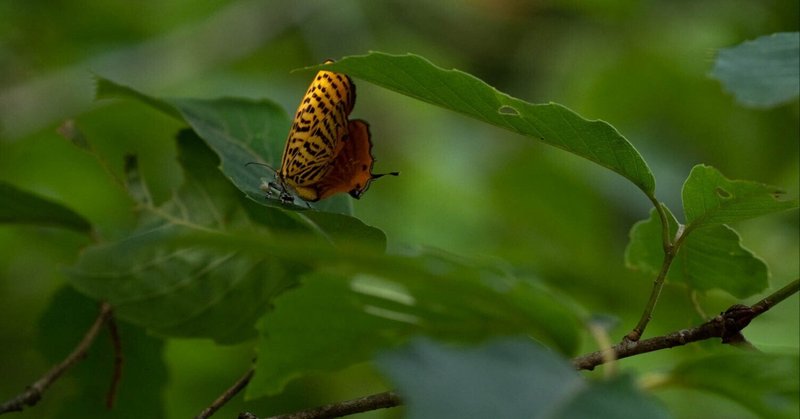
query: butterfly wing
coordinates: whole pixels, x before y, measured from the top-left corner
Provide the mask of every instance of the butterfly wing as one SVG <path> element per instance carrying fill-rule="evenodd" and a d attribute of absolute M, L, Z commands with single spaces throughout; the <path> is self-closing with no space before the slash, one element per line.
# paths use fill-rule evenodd
<path fill-rule="evenodd" d="M 319 71 L 299 106 L 286 142 L 279 174 L 281 181 L 295 189 L 299 196 L 306 200 L 317 200 L 309 187 L 327 176 L 332 169 L 332 163 L 343 147 L 341 139 L 347 135 L 348 127 L 347 118 L 355 103 L 355 88 L 350 78 L 342 74 L 325 71 Z"/>
<path fill-rule="evenodd" d="M 368 188 L 371 180 L 382 175 L 374 175 L 372 171 L 374 159 L 371 153 L 372 143 L 368 124 L 362 120 L 351 120 L 348 125 L 348 135 L 342 142 L 343 146 L 333 163 L 330 171 L 316 186 L 319 199 L 324 199 L 337 193 L 346 192 L 355 198 L 359 198 Z"/>

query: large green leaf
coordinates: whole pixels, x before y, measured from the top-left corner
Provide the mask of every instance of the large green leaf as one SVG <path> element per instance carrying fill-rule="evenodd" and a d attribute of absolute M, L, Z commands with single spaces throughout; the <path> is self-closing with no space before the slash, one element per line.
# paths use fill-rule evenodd
<path fill-rule="evenodd" d="M 519 339 L 492 342 L 477 348 L 460 348 L 443 346 L 427 340 L 417 340 L 407 347 L 393 351 L 379 358 L 379 365 L 397 386 L 397 390 L 405 401 L 408 417 L 413 419 L 426 418 L 580 418 L 584 417 L 625 418 L 635 417 L 662 418 L 669 417 L 664 408 L 653 399 L 637 390 L 629 378 L 624 376 L 603 382 L 589 382 L 582 378 L 567 361 L 528 340 Z"/>
<path fill-rule="evenodd" d="M 167 384 L 167 368 L 162 357 L 163 342 L 147 334 L 140 328 L 117 321 L 124 359 L 121 378 L 117 390 L 115 407 L 110 412 L 106 407 L 106 396 L 112 380 L 115 353 L 107 332 L 104 328 L 89 349 L 87 356 L 66 372 L 62 379 L 70 382 L 69 386 L 53 386 L 45 396 L 45 402 L 61 399 L 56 417 L 65 419 L 70 418 L 104 417 L 125 418 L 164 418 L 164 389 Z M 50 364 L 54 364 L 63 360 L 74 348 L 98 315 L 98 303 L 68 288 L 62 288 L 56 295 L 39 322 L 39 348 Z"/>
<path fill-rule="evenodd" d="M 798 207 L 798 200 L 782 200 L 784 192 L 778 188 L 750 181 L 738 180 L 729 180 L 713 167 L 702 165 L 696 165 L 692 170 L 683 187 L 682 196 L 687 229 L 692 229 L 743 220 L 771 213 Z"/>
<path fill-rule="evenodd" d="M 275 174 L 266 167 L 247 164 L 252 163 L 265 164 L 278 169 L 284 144 L 290 125 L 290 121 L 285 111 L 277 104 L 265 99 L 257 101 L 239 98 L 203 99 L 184 99 L 176 98 L 158 99 L 98 76 L 96 97 L 101 98 L 129 98 L 136 99 L 185 122 L 197 133 L 219 157 L 222 171 L 236 187 L 254 201 L 264 205 L 301 210 L 306 209 L 307 205 L 295 205 L 282 203 L 277 195 L 267 196 L 260 188 L 263 182 L 272 180 Z M 317 209 L 345 214 L 353 213 L 350 198 L 340 195 L 312 205 Z"/>
<path fill-rule="evenodd" d="M 260 323 L 261 336 L 255 377 L 247 389 L 250 398 L 278 392 L 292 378 L 318 371 L 334 371 L 359 362 L 368 361 L 376 351 L 398 344 L 413 334 L 425 334 L 443 339 L 475 342 L 492 336 L 526 334 L 564 353 L 574 353 L 578 345 L 578 331 L 581 327 L 574 309 L 565 303 L 563 298 L 532 281 L 515 278 L 496 268 L 469 263 L 435 252 L 425 252 L 416 256 L 404 257 L 361 252 L 355 255 L 344 254 L 325 256 L 336 260 L 323 264 L 323 271 L 306 278 L 301 287 L 277 299 L 275 310 L 267 314 Z"/>
<path fill-rule="evenodd" d="M 800 360 L 797 355 L 786 355 L 751 352 L 733 354 L 715 355 L 685 361 L 676 366 L 670 374 L 668 382 L 670 384 L 713 393 L 728 398 L 764 418 L 788 419 L 796 418 L 800 409 Z"/>
<path fill-rule="evenodd" d="M 723 225 L 716 225 L 711 227 L 693 231 L 684 240 L 670 268 L 667 279 L 671 281 L 682 282 L 697 290 L 722 289 L 739 298 L 745 298 L 764 290 L 768 285 L 768 269 L 763 261 L 741 245 L 739 235 L 730 227 Z M 629 268 L 641 271 L 653 279 L 660 270 L 664 257 L 661 236 L 661 224 L 656 211 L 652 210 L 649 219 L 636 223 L 631 230 L 629 243 L 625 253 L 626 264 Z M 674 236 L 678 230 L 678 223 L 668 209 L 664 208 L 668 216 L 670 235 Z"/>
<path fill-rule="evenodd" d="M 179 157 L 184 170 L 185 182 L 175 193 L 172 199 L 157 207 L 146 199 L 145 185 L 141 176 L 129 176 L 128 181 L 140 203 L 140 224 L 135 234 L 121 241 L 94 246 L 86 250 L 71 271 L 72 284 L 87 295 L 111 302 L 120 317 L 159 333 L 174 336 L 209 337 L 221 342 L 235 342 L 255 335 L 254 322 L 269 308 L 272 298 L 296 283 L 298 273 L 304 270 L 295 260 L 279 259 L 265 252 L 238 253 L 237 249 L 204 246 L 186 238 L 198 232 L 214 235 L 259 234 L 276 247 L 275 237 L 291 234 L 305 247 L 316 243 L 320 246 L 355 242 L 364 243 L 382 252 L 386 241 L 382 233 L 350 217 L 334 214 L 286 212 L 280 209 L 258 206 L 247 199 L 216 170 L 208 170 L 219 164 L 216 157 L 191 131 L 184 131 L 179 140 Z"/>
<path fill-rule="evenodd" d="M 458 70 L 445 70 L 416 55 L 392 55 L 376 52 L 365 55 L 346 57 L 332 64 L 309 67 L 316 70 L 324 68 L 339 71 L 411 97 L 430 103 L 547 143 L 588 159 L 626 177 L 649 196 L 654 195 L 655 181 L 649 168 L 636 149 L 610 125 L 602 121 L 589 121 L 563 106 L 555 103 L 543 104 L 532 104 L 500 92 L 472 75 Z"/>
<path fill-rule="evenodd" d="M 28 224 L 66 228 L 82 232 L 88 232 L 92 229 L 90 222 L 72 210 L 62 205 L 23 190 L 0 180 L 0 223 Z"/>
<path fill-rule="evenodd" d="M 718 53 L 711 76 L 721 81 L 726 90 L 733 93 L 738 101 L 745 105 L 755 107 L 769 107 L 796 99 L 800 93 L 800 32 L 788 32 L 763 36 L 730 48 L 722 49 Z"/>
<path fill-rule="evenodd" d="M 377 349 L 396 345 L 402 335 L 397 329 L 410 327 L 381 317 L 366 315 L 356 296 L 347 286 L 345 282 L 328 274 L 318 274 L 305 278 L 302 288 L 295 290 L 276 300 L 275 309 L 260 321 L 258 327 L 260 334 L 256 362 L 256 373 L 246 389 L 247 398 L 254 398 L 279 393 L 290 380 L 307 374 L 339 370 L 347 366 L 370 359 Z"/>

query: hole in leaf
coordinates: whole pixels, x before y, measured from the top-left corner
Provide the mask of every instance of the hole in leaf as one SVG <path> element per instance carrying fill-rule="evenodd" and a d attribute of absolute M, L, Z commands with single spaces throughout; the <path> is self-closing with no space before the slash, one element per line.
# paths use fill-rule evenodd
<path fill-rule="evenodd" d="M 718 196 L 723 199 L 728 199 L 732 198 L 732 194 L 726 190 L 720 187 L 716 187 L 715 191 Z"/>
<path fill-rule="evenodd" d="M 498 113 L 503 115 L 520 116 L 520 115 L 519 111 L 515 108 L 511 106 L 505 105 L 504 105 L 499 108 L 498 109 Z"/>

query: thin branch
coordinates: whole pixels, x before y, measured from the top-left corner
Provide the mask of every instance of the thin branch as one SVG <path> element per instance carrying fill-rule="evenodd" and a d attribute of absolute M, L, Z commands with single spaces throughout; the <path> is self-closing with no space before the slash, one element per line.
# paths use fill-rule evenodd
<path fill-rule="evenodd" d="M 796 279 L 769 296 L 760 301 L 752 306 L 752 308 L 757 315 L 767 311 L 774 306 L 797 292 L 800 287 L 800 279 Z"/>
<path fill-rule="evenodd" d="M 665 208 L 654 195 L 648 194 L 648 197 L 652 202 L 659 217 L 662 231 L 662 246 L 664 257 L 660 271 L 657 277 L 654 281 L 650 297 L 641 317 L 639 321 L 633 330 L 625 336 L 624 341 L 634 342 L 640 339 L 647 325 L 652 318 L 652 314 L 661 292 L 670 266 L 678 250 L 679 245 L 673 242 L 669 229 L 669 219 Z"/>
<path fill-rule="evenodd" d="M 394 391 L 389 391 L 359 398 L 330 404 L 311 409 L 288 414 L 271 417 L 267 419 L 325 419 L 334 418 L 375 410 L 399 406 L 403 403 L 401 399 Z M 258 419 L 258 417 L 245 411 L 238 416 L 239 419 Z"/>
<path fill-rule="evenodd" d="M 665 253 L 672 247 L 672 238 L 669 233 L 669 224 L 668 220 L 667 211 L 663 205 L 659 202 L 655 195 L 647 194 L 648 198 L 653 204 L 657 212 L 661 224 L 662 234 L 662 247 Z"/>
<path fill-rule="evenodd" d="M 229 388 L 215 400 L 214 400 L 212 404 L 195 417 L 197 419 L 204 419 L 210 417 L 219 409 L 241 391 L 250 381 L 254 373 L 254 369 L 252 367 Z"/>
<path fill-rule="evenodd" d="M 106 398 L 106 405 L 108 409 L 112 409 L 115 403 L 122 374 L 122 368 L 124 360 L 119 332 L 117 324 L 113 316 L 110 316 L 107 323 L 108 328 L 114 352 L 114 365 L 112 379 Z"/>
<path fill-rule="evenodd" d="M 17 411 L 21 411 L 27 406 L 34 406 L 42 397 L 45 390 L 57 380 L 60 376 L 77 362 L 86 356 L 89 349 L 99 333 L 102 327 L 112 317 L 112 310 L 110 305 L 104 302 L 101 306 L 99 314 L 80 342 L 70 354 L 60 363 L 45 374 L 38 380 L 32 384 L 22 393 L 0 405 L 0 414 Z"/>
<path fill-rule="evenodd" d="M 641 317 L 635 328 L 624 337 L 624 341 L 629 342 L 635 342 L 639 340 L 643 334 L 646 327 L 652 318 L 652 314 L 655 308 L 671 265 L 679 250 L 685 238 L 691 230 L 691 225 L 688 229 L 679 224 L 674 242 L 669 236 L 669 228 L 667 214 L 665 208 L 655 200 L 653 200 L 661 220 L 662 228 L 664 257 L 661 268 L 654 282 L 650 297 Z"/>
<path fill-rule="evenodd" d="M 713 338 L 721 338 L 723 343 L 744 346 L 748 345 L 740 332 L 756 317 L 767 311 L 776 304 L 794 294 L 800 289 L 800 280 L 795 280 L 769 296 L 751 306 L 741 305 L 733 305 L 723 313 L 700 325 L 689 329 L 682 330 L 666 335 L 638 341 L 630 341 L 625 339 L 620 343 L 607 349 L 584 355 L 573 359 L 573 363 L 577 369 L 584 369 L 591 370 L 596 366 L 604 363 L 609 356 L 620 359 L 640 354 L 687 344 L 693 342 Z"/>
<path fill-rule="evenodd" d="M 633 330 L 625 336 L 624 341 L 629 342 L 635 342 L 640 339 L 647 325 L 652 318 L 652 314 L 664 285 L 665 279 L 675 255 L 677 249 L 671 246 L 665 254 L 661 269 L 657 277 L 654 281 L 650 296 L 647 304 L 639 321 Z"/>

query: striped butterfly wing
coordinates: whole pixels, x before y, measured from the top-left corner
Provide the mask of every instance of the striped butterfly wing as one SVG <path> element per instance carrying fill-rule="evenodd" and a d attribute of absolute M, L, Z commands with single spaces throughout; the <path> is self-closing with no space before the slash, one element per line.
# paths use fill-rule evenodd
<path fill-rule="evenodd" d="M 345 192 L 358 199 L 368 188 L 372 180 L 385 175 L 385 174 L 372 174 L 374 159 L 371 153 L 372 145 L 369 126 L 364 120 L 351 120 L 348 125 L 348 135 L 343 138 L 341 150 L 334 161 L 330 172 L 314 186 L 319 199 L 323 199 L 338 193 Z M 389 175 L 399 175 L 395 171 Z"/>
<path fill-rule="evenodd" d="M 299 197 L 310 202 L 321 199 L 313 186 L 328 175 L 333 168 L 332 164 L 343 147 L 343 138 L 348 135 L 348 116 L 355 105 L 355 87 L 350 78 L 343 74 L 325 71 L 319 71 L 315 77 L 297 110 L 285 147 L 279 172 L 280 180 L 295 190 Z"/>

